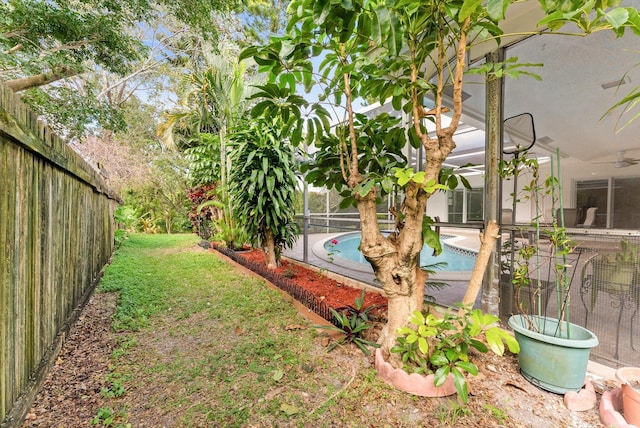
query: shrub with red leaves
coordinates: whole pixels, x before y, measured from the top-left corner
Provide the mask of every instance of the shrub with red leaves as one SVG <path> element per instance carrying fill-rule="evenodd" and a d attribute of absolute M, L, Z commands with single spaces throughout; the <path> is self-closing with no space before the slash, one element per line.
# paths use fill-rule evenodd
<path fill-rule="evenodd" d="M 203 239 L 208 239 L 212 236 L 214 232 L 213 228 L 215 220 L 221 218 L 220 210 L 214 206 L 206 206 L 199 210 L 198 209 L 202 204 L 208 201 L 212 201 L 217 199 L 216 195 L 217 183 L 201 185 L 188 189 L 188 197 L 192 204 L 188 217 L 196 234 Z"/>

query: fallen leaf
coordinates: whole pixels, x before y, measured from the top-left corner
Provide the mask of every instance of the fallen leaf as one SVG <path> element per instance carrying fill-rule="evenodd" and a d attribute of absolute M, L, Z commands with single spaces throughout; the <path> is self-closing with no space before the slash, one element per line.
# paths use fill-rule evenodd
<path fill-rule="evenodd" d="M 286 414 L 287 416 L 291 416 L 297 414 L 300 410 L 295 406 L 289 404 L 283 403 L 280 408 L 280 410 Z"/>
<path fill-rule="evenodd" d="M 511 381 L 508 381 L 503 384 L 506 386 L 511 386 L 516 388 L 528 394 L 528 392 L 525 388 L 520 385 L 516 383 Z"/>
<path fill-rule="evenodd" d="M 281 370 L 276 370 L 273 375 L 273 380 L 277 382 L 278 381 L 280 381 L 284 376 L 284 372 Z"/>

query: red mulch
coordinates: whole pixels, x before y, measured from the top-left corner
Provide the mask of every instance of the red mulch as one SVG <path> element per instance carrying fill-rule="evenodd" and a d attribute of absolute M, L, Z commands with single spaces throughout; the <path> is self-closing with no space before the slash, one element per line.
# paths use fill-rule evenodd
<path fill-rule="evenodd" d="M 319 299 L 325 301 L 327 305 L 335 309 L 349 305 L 353 305 L 356 298 L 360 295 L 362 290 L 348 286 L 325 276 L 321 273 L 288 261 L 284 259 L 279 267 L 275 270 L 279 275 L 289 278 L 294 282 L 306 290 L 311 292 Z M 372 291 L 365 291 L 365 306 L 375 305 L 377 310 L 372 312 L 378 315 L 382 315 L 386 313 L 387 303 L 387 298 L 380 293 Z M 264 263 L 264 259 L 263 252 L 259 250 L 253 250 L 237 254 L 244 259 L 259 263 Z"/>

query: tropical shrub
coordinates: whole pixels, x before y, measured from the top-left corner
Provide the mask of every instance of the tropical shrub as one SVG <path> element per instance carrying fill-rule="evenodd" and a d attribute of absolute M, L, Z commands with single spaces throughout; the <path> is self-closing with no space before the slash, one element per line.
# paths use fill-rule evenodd
<path fill-rule="evenodd" d="M 415 311 L 409 319 L 410 326 L 398 328 L 397 344 L 389 351 L 400 355 L 406 371 L 424 374 L 435 374 L 435 386 L 441 386 L 451 373 L 458 394 L 464 403 L 468 398 L 468 389 L 465 374 L 478 375 L 478 367 L 469 359 L 469 353 L 472 348 L 485 354 L 490 348 L 495 354 L 502 356 L 505 350 L 505 343 L 511 352 L 519 353 L 519 344 L 511 334 L 497 326 L 499 318 L 493 315 L 484 313 L 478 309 L 468 311 L 463 311 L 461 315 L 449 311 L 441 317 L 432 314 Z"/>
<path fill-rule="evenodd" d="M 254 240 L 254 244 L 265 249 L 268 267 L 274 268 L 278 265 L 282 249 L 293 245 L 299 233 L 297 226 L 294 222 L 295 210 L 295 194 L 297 183 L 295 173 L 296 165 L 293 147 L 288 144 L 284 128 L 279 120 L 260 117 L 246 123 L 231 134 L 230 141 L 232 166 L 229 183 L 229 190 L 233 208 L 238 219 L 248 233 Z"/>
<path fill-rule="evenodd" d="M 338 346 L 350 343 L 354 344 L 366 355 L 370 355 L 369 347 L 377 348 L 379 345 L 372 341 L 365 339 L 364 334 L 367 330 L 374 326 L 369 314 L 375 307 L 374 305 L 366 306 L 364 304 L 365 290 L 356 298 L 353 305 L 349 305 L 335 309 L 330 307 L 330 311 L 336 321 L 337 325 L 325 326 L 317 326 L 320 328 L 336 331 L 342 333 L 342 336 L 331 344 L 328 349 L 329 352 Z"/>
<path fill-rule="evenodd" d="M 184 151 L 186 159 L 189 161 L 189 176 L 194 186 L 207 186 L 220 181 L 221 173 L 221 151 L 220 136 L 206 133 L 200 133 L 197 145 L 188 148 Z"/>
<path fill-rule="evenodd" d="M 215 232 L 215 221 L 221 218 L 222 214 L 216 206 L 205 203 L 215 200 L 216 196 L 216 190 L 217 186 L 214 184 L 201 184 L 188 189 L 188 197 L 191 203 L 191 209 L 187 215 L 194 231 L 197 235 L 203 239 L 209 239 Z"/>

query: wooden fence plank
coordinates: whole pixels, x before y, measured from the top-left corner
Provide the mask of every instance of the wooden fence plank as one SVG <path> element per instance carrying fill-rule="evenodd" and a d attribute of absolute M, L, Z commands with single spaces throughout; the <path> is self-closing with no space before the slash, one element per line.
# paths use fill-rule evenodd
<path fill-rule="evenodd" d="M 62 344 L 63 339 L 95 286 L 96 282 L 113 251 L 114 213 L 118 203 L 118 197 L 109 190 L 103 179 L 59 138 L 38 120 L 10 90 L 0 85 L 0 427 L 18 427 Z"/>

